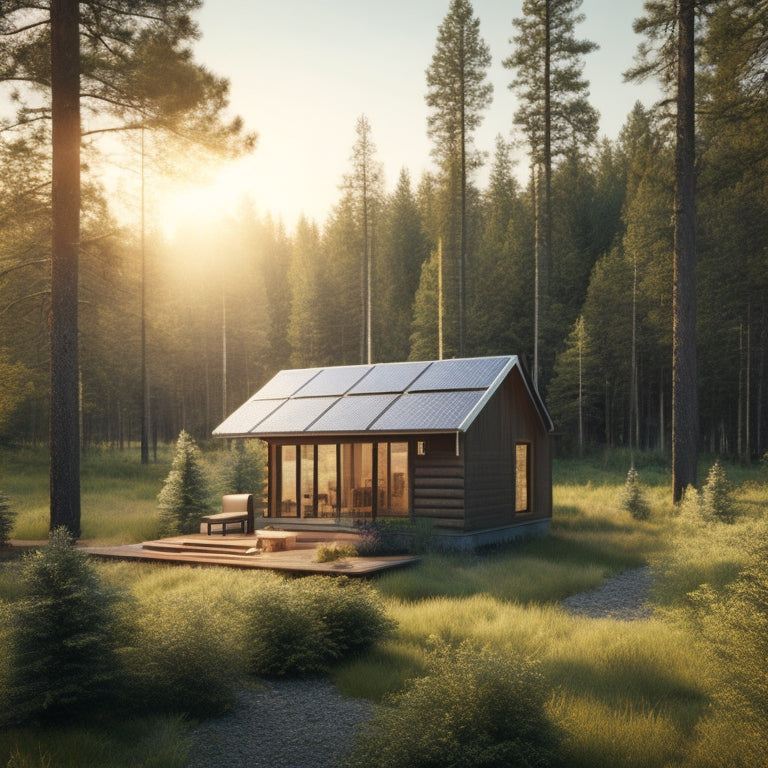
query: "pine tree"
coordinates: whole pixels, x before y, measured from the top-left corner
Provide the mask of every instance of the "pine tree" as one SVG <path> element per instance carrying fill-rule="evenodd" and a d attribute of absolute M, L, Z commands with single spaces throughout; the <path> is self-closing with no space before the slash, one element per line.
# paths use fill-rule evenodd
<path fill-rule="evenodd" d="M 717 460 L 710 468 L 706 482 L 702 490 L 700 499 L 702 516 L 710 520 L 718 520 L 725 523 L 734 523 L 736 515 L 732 487 L 725 470 Z"/>
<path fill-rule="evenodd" d="M 583 454 L 586 440 L 585 429 L 585 421 L 593 415 L 593 403 L 596 399 L 594 389 L 593 357 L 590 347 L 590 341 L 583 314 L 577 320 L 567 340 L 565 349 L 557 356 L 553 379 L 550 383 L 548 391 L 548 407 L 559 428 L 569 433 L 573 432 L 575 427 L 579 455 Z"/>
<path fill-rule="evenodd" d="M 439 28 L 436 48 L 427 72 L 427 89 L 426 102 L 431 111 L 428 117 L 428 134 L 433 142 L 432 154 L 439 164 L 450 203 L 449 214 L 443 246 L 452 266 L 451 274 L 456 276 L 456 287 L 458 336 L 451 348 L 461 357 L 465 352 L 468 184 L 469 173 L 481 164 L 481 156 L 473 150 L 473 133 L 483 120 L 482 112 L 492 101 L 492 86 L 486 79 L 491 60 L 489 48 L 479 35 L 479 23 L 468 0 L 452 0 L 449 11 Z"/>
<path fill-rule="evenodd" d="M 627 474 L 624 488 L 622 492 L 621 502 L 621 508 L 629 513 L 635 520 L 647 520 L 650 516 L 650 509 L 644 496 L 640 483 L 638 474 L 635 468 L 631 467 Z"/>
<path fill-rule="evenodd" d="M 360 262 L 360 302 L 362 319 L 359 363 L 372 363 L 372 333 L 373 309 L 372 289 L 374 262 L 374 253 L 377 247 L 378 221 L 383 193 L 382 188 L 383 181 L 381 164 L 375 160 L 376 147 L 373 141 L 370 123 L 366 115 L 361 115 L 356 124 L 356 137 L 352 154 L 352 171 L 344 177 L 344 188 L 350 204 L 359 233 L 357 240 L 361 245 Z"/>
<path fill-rule="evenodd" d="M 116 594 L 104 587 L 85 554 L 76 550 L 67 529 L 60 528 L 51 532 L 49 544 L 30 557 L 24 565 L 25 596 L 14 606 L 12 631 L 12 677 L 11 690 L 14 717 L 23 723 L 33 718 L 47 722 L 76 721 L 83 713 L 116 701 L 121 670 L 116 652 L 118 615 Z"/>
<path fill-rule="evenodd" d="M 547 306 L 553 258 L 552 249 L 552 172 L 555 159 L 570 149 L 585 147 L 593 142 L 597 134 L 598 114 L 588 101 L 588 84 L 582 77 L 583 64 L 580 58 L 597 48 L 594 43 L 574 39 L 574 26 L 584 18 L 576 13 L 583 0 L 524 0 L 521 17 L 512 22 L 518 31 L 511 41 L 514 46 L 513 53 L 502 63 L 516 73 L 509 87 L 516 91 L 521 103 L 514 117 L 515 124 L 521 129 L 529 148 L 532 170 L 536 214 L 536 305 L 533 378 L 537 386 L 539 381 L 539 336 L 542 325 L 546 326 Z"/>
<path fill-rule="evenodd" d="M 377 361 L 402 361 L 408 358 L 413 306 L 422 264 L 428 257 L 429 248 L 426 234 L 421 223 L 417 202 L 412 190 L 409 173 L 403 168 L 394 191 L 388 198 L 383 208 L 377 248 L 378 260 L 374 267 L 374 313 L 378 320 L 374 327 Z"/>
<path fill-rule="evenodd" d="M 201 518 L 209 512 L 207 482 L 201 464 L 201 453 L 194 440 L 186 431 L 182 430 L 179 436 L 171 470 L 158 497 L 159 506 L 161 510 L 162 532 L 166 535 L 186 534 L 199 532 Z"/>
<path fill-rule="evenodd" d="M 253 146 L 254 136 L 242 136 L 242 122 L 237 118 L 226 125 L 219 116 L 227 104 L 228 83 L 193 62 L 185 45 L 197 34 L 188 12 L 199 4 L 194 1 L 118 0 L 110 4 L 72 0 L 51 0 L 49 5 L 22 1 L 0 9 L 4 46 L 0 59 L 0 81 L 26 85 L 13 93 L 18 107 L 9 126 L 21 131 L 34 129 L 40 117 L 39 96 L 50 97 L 52 180 L 50 324 L 51 363 L 50 472 L 50 528 L 65 526 L 76 537 L 80 535 L 80 467 L 78 323 L 78 287 L 81 194 L 80 147 L 84 135 L 150 126 L 221 152 Z M 107 114 L 117 121 L 117 125 L 96 125 Z M 93 118 L 91 126 L 81 126 L 81 104 L 86 118 Z"/>

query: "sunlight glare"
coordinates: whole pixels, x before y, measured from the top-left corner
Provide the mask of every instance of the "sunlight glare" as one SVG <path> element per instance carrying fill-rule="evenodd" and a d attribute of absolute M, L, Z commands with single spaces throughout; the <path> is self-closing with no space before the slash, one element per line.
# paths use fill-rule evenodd
<path fill-rule="evenodd" d="M 188 184 L 171 186 L 161 194 L 157 194 L 149 212 L 150 218 L 167 240 L 172 240 L 186 222 L 195 222 L 197 226 L 214 225 L 229 217 L 235 216 L 248 202 L 252 202 L 252 179 L 236 163 L 220 170 L 208 183 L 195 186 Z"/>

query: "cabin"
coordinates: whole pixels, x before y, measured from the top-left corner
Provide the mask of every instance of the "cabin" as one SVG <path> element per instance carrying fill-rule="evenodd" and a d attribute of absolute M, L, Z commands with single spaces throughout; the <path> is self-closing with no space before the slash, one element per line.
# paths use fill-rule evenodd
<path fill-rule="evenodd" d="M 465 549 L 533 533 L 548 533 L 552 510 L 550 434 L 553 422 L 518 356 L 491 357 L 282 370 L 212 432 L 218 438 L 259 438 L 268 445 L 268 477 L 265 515 L 275 527 L 350 525 L 363 520 L 427 521 L 442 545 Z"/>

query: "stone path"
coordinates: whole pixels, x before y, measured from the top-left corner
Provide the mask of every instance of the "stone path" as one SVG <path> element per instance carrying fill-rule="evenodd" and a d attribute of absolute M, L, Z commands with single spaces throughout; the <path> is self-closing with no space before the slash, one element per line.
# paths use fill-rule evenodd
<path fill-rule="evenodd" d="M 569 612 L 593 618 L 609 618 L 621 621 L 634 621 L 649 618 L 652 614 L 652 609 L 646 605 L 651 585 L 651 576 L 649 566 L 628 570 L 606 580 L 600 587 L 565 598 L 561 603 Z"/>

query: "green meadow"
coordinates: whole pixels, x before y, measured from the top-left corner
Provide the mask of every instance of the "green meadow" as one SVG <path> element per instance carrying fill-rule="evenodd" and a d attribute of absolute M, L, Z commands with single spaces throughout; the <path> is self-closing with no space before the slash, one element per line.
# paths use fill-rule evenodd
<path fill-rule="evenodd" d="M 737 513 L 734 524 L 718 523 L 698 515 L 692 507 L 673 508 L 669 474 L 658 456 L 635 457 L 643 495 L 652 512 L 648 520 L 634 520 L 620 505 L 630 456 L 619 452 L 554 463 L 554 516 L 550 535 L 470 554 L 427 553 L 416 567 L 385 574 L 370 584 L 396 629 L 371 649 L 331 668 L 329 675 L 342 693 L 390 705 L 411 680 L 425 675 L 434 644 L 469 647 L 533 663 L 545 689 L 545 714 L 557 733 L 559 765 L 639 768 L 760 766 L 766 734 L 764 641 L 759 640 L 768 620 L 764 568 L 768 523 L 768 468 L 725 465 Z M 185 621 L 190 658 L 216 652 L 236 659 L 247 641 L 245 599 L 250 589 L 288 589 L 276 575 L 121 563 L 98 563 L 94 565 L 104 583 L 130 593 L 137 626 L 149 632 L 163 605 L 164 622 Z M 16 768 L 31 766 L 184 766 L 191 720 L 180 713 L 157 713 L 111 722 L 109 717 L 56 729 L 16 728 L 0 734 L 0 765 Z M 83 467 L 83 538 L 91 544 L 137 541 L 155 536 L 160 526 L 156 498 L 171 463 L 168 450 L 155 465 L 140 467 L 137 455 L 106 452 L 86 456 Z M 652 567 L 654 618 L 633 622 L 575 617 L 558 605 L 563 597 L 596 587 L 613 574 L 644 565 Z M 42 451 L 0 451 L 0 487 L 18 513 L 13 538 L 44 539 L 47 532 L 47 463 Z M 10 609 L 19 595 L 20 558 L 7 556 L 0 560 L 0 605 Z M 214 489 L 221 453 L 204 452 L 206 466 Z M 226 637 L 224 648 L 209 648 L 213 633 Z M 708 464 L 702 461 L 701 480 L 706 479 Z"/>

